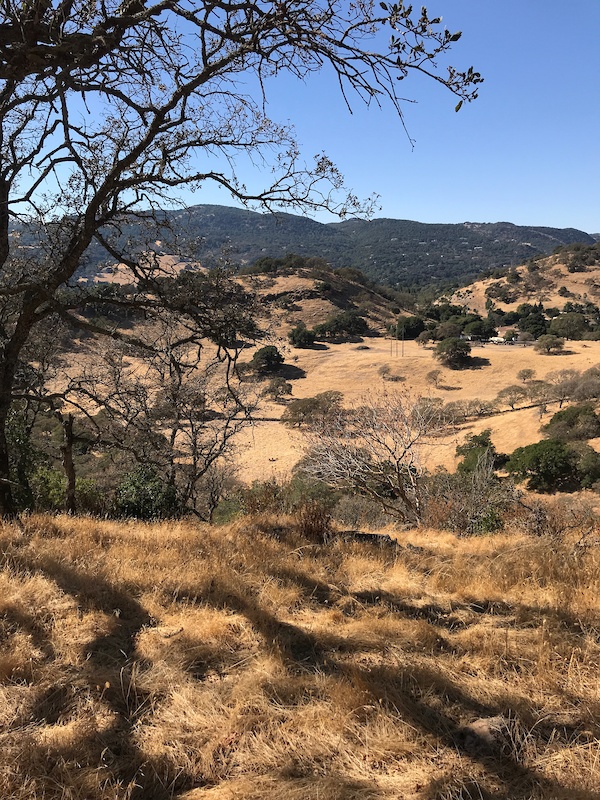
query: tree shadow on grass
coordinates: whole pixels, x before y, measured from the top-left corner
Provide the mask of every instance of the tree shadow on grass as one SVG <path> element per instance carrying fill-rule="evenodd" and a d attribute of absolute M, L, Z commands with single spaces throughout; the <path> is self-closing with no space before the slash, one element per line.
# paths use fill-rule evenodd
<path fill-rule="evenodd" d="M 25 754 L 25 762 L 45 765 L 45 774 L 39 778 L 48 784 L 48 797 L 54 797 L 50 789 L 69 790 L 68 781 L 77 782 L 76 771 L 83 767 L 98 771 L 98 784 L 96 790 L 86 789 L 86 799 L 95 800 L 106 796 L 101 784 L 128 787 L 127 800 L 172 800 L 174 792 L 199 786 L 198 779 L 157 760 L 150 758 L 139 749 L 135 741 L 134 728 L 149 708 L 148 692 L 140 691 L 136 678 L 139 670 L 145 668 L 136 655 L 136 637 L 143 628 L 155 624 L 150 615 L 128 591 L 117 589 L 96 574 L 81 573 L 64 562 L 48 557 L 30 561 L 14 553 L 10 558 L 14 565 L 33 574 L 40 574 L 55 582 L 65 594 L 74 598 L 82 610 L 99 611 L 111 617 L 109 630 L 88 644 L 85 651 L 86 658 L 82 668 L 73 667 L 61 670 L 61 680 L 45 688 L 36 698 L 28 712 L 35 722 L 54 724 L 70 717 L 78 699 L 86 695 L 103 701 L 114 715 L 114 721 L 108 729 L 83 735 L 76 742 L 54 747 L 50 762 L 46 746 L 40 745 L 39 751 Z M 48 653 L 52 646 L 48 640 L 45 647 Z"/>

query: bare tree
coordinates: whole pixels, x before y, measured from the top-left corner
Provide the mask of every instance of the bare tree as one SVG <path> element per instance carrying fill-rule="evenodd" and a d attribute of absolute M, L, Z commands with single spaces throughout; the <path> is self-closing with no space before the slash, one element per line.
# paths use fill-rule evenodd
<path fill-rule="evenodd" d="M 300 209 L 327 208 L 342 214 L 363 208 L 344 187 L 341 175 L 326 155 L 320 153 L 313 164 L 304 164 L 292 130 L 269 119 L 265 112 L 268 81 L 284 72 L 302 79 L 326 66 L 332 70 L 348 103 L 353 95 L 366 102 L 390 102 L 402 117 L 398 81 L 417 71 L 444 85 L 462 101 L 475 98 L 480 77 L 475 71 L 438 68 L 437 62 L 458 38 L 424 10 L 414 15 L 410 6 L 309 0 L 196 3 L 191 0 L 106 0 L 98 4 L 84 0 L 2 0 L 0 14 L 0 514 L 12 511 L 7 421 L 29 339 L 52 318 L 60 318 L 73 328 L 124 340 L 128 338 L 116 325 L 92 325 L 85 311 L 98 297 L 77 282 L 77 271 L 93 247 L 99 247 L 132 270 L 131 292 L 102 299 L 106 307 L 133 307 L 141 313 L 167 302 L 160 287 L 161 264 L 147 244 L 160 238 L 161 212 L 177 187 L 196 189 L 211 180 L 236 199 L 270 209 L 283 205 Z M 149 228 L 146 244 L 132 248 L 125 225 L 134 217 Z M 253 164 L 265 185 L 245 186 L 235 168 L 241 160 Z M 377 32 L 389 31 L 389 46 L 377 50 Z M 210 336 L 222 347 L 232 342 L 213 329 Z M 212 311 L 217 318 L 223 305 L 211 295 Z"/>
<path fill-rule="evenodd" d="M 342 409 L 327 418 L 323 425 L 308 434 L 308 451 L 302 462 L 303 471 L 333 486 L 358 493 L 378 501 L 385 511 L 402 520 L 413 523 L 420 521 L 422 516 L 421 482 L 424 472 L 421 452 L 448 428 L 441 407 L 405 393 L 388 392 L 377 395 L 367 395 L 350 408 Z"/>
<path fill-rule="evenodd" d="M 181 341 L 181 327 L 175 319 L 169 319 L 163 328 L 153 327 L 153 347 L 151 351 L 122 344 L 106 346 L 100 354 L 90 354 L 81 373 L 71 380 L 66 394 L 71 404 L 87 417 L 95 432 L 98 446 L 128 454 L 131 460 L 152 468 L 176 491 L 180 507 L 196 513 L 204 504 L 199 495 L 211 484 L 213 492 L 217 484 L 216 477 L 232 458 L 236 435 L 250 423 L 256 400 L 233 375 L 228 375 L 228 366 L 215 352 L 199 354 L 186 340 Z"/>

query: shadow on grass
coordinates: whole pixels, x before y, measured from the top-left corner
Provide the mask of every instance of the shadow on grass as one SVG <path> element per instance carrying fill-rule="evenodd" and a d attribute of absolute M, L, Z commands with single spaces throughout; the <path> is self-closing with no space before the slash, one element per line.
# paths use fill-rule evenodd
<path fill-rule="evenodd" d="M 110 630 L 87 645 L 85 662 L 81 668 L 72 667 L 62 679 L 45 688 L 37 697 L 28 713 L 34 721 L 55 724 L 70 717 L 78 699 L 86 695 L 104 700 L 115 718 L 109 729 L 82 735 L 77 742 L 54 748 L 50 760 L 47 747 L 40 745 L 38 753 L 33 750 L 25 755 L 26 762 L 45 764 L 44 775 L 39 777 L 47 790 L 45 797 L 54 797 L 53 791 L 59 789 L 62 797 L 71 790 L 68 784 L 71 778 L 76 785 L 78 769 L 85 768 L 98 771 L 98 785 L 96 790 L 86 789 L 86 799 L 94 800 L 106 797 L 105 787 L 114 783 L 115 787 L 127 787 L 126 800 L 172 800 L 175 792 L 199 786 L 197 779 L 141 752 L 135 742 L 134 728 L 149 708 L 149 696 L 136 685 L 136 673 L 145 666 L 136 658 L 136 638 L 142 628 L 155 624 L 149 614 L 128 591 L 116 588 L 96 574 L 81 573 L 64 562 L 46 556 L 38 561 L 12 554 L 11 563 L 32 574 L 40 574 L 55 582 L 66 595 L 73 597 L 81 608 L 87 611 L 98 611 L 111 616 Z M 44 650 L 49 653 L 53 645 L 47 640 Z"/>

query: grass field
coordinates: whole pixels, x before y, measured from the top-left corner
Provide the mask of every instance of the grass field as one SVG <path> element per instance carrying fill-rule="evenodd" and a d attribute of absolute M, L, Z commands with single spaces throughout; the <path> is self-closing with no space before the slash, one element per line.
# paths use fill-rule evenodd
<path fill-rule="evenodd" d="M 553 371 L 568 369 L 583 371 L 600 363 L 600 342 L 568 342 L 565 354 L 548 356 L 535 352 L 532 347 L 495 345 L 473 346 L 473 355 L 483 361 L 476 369 L 454 370 L 442 369 L 439 389 L 432 386 L 426 377 L 429 372 L 440 367 L 431 350 L 412 341 L 398 342 L 382 338 L 365 338 L 362 350 L 356 343 L 334 344 L 323 350 L 287 349 L 286 361 L 304 372 L 305 376 L 292 380 L 293 388 L 292 398 L 305 398 L 331 389 L 341 391 L 348 402 L 367 392 L 404 389 L 415 395 L 438 397 L 446 402 L 476 398 L 492 401 L 503 387 L 520 382 L 516 374 L 523 369 L 533 369 L 540 380 Z M 266 401 L 258 412 L 256 424 L 240 436 L 240 477 L 247 482 L 257 479 L 286 477 L 302 455 L 303 439 L 301 432 L 287 428 L 277 421 L 286 406 Z M 473 421 L 453 432 L 444 440 L 439 440 L 427 459 L 428 467 L 444 466 L 450 469 L 455 467 L 455 447 L 469 434 L 491 427 L 493 441 L 499 452 L 511 452 L 517 447 L 533 443 L 541 439 L 540 425 L 548 421 L 559 405 L 550 403 L 541 419 L 538 407 L 507 411 L 505 405 L 501 413 Z M 384 381 L 379 372 L 382 366 L 389 366 L 391 375 L 400 376 L 403 380 L 396 382 Z"/>
<path fill-rule="evenodd" d="M 3 524 L 0 535 L 0 796 L 14 800 L 212 800 L 461 800 L 481 798 L 513 800 L 600 799 L 600 549 L 586 528 L 551 538 L 531 538 L 517 531 L 503 536 L 463 539 L 427 530 L 399 534 L 397 546 L 338 540 L 320 546 L 303 537 L 299 519 L 262 516 L 221 528 L 179 523 L 157 525 L 32 516 L 17 524 Z"/>

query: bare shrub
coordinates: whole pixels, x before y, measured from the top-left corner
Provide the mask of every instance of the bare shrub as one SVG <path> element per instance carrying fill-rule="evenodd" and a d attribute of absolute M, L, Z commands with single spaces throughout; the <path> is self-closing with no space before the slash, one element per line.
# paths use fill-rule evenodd
<path fill-rule="evenodd" d="M 561 539 L 567 536 L 583 537 L 596 528 L 598 518 L 590 503 L 580 498 L 559 498 L 549 502 L 528 499 L 521 501 L 513 521 L 514 527 L 525 534 L 537 537 L 546 537 L 554 539 Z"/>
<path fill-rule="evenodd" d="M 334 410 L 325 421 L 307 434 L 309 448 L 303 462 L 303 471 L 333 487 L 362 495 L 377 501 L 386 512 L 403 522 L 418 523 L 422 518 L 421 489 L 422 467 L 420 450 L 434 442 L 436 436 L 446 429 L 447 423 L 442 412 L 442 402 L 395 391 L 365 395 L 349 408 Z"/>
<path fill-rule="evenodd" d="M 302 536 L 312 542 L 319 543 L 325 543 L 332 535 L 332 518 L 331 514 L 324 504 L 318 501 L 311 501 L 302 506 L 295 514 L 295 520 L 298 532 Z"/>
<path fill-rule="evenodd" d="M 451 474 L 441 470 L 426 481 L 426 493 L 424 521 L 431 527 L 450 530 L 462 536 L 492 533 L 503 529 L 507 517 L 520 496 L 512 481 L 498 478 L 494 471 L 494 454 L 488 449 L 482 455 L 475 469 L 469 472 L 459 472 Z"/>

